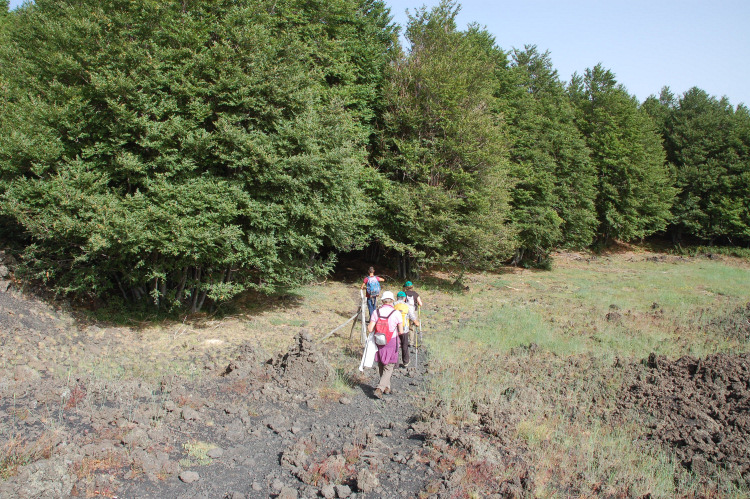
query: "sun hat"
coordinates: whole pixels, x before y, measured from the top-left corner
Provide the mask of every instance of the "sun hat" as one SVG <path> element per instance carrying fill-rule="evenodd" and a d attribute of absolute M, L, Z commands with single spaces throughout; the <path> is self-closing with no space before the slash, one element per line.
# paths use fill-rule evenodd
<path fill-rule="evenodd" d="M 406 293 L 402 291 L 399 291 L 396 296 L 399 298 L 404 298 L 406 297 Z"/>
<path fill-rule="evenodd" d="M 390 291 L 385 291 L 383 294 L 381 299 L 384 300 L 391 299 L 389 300 L 394 300 L 394 296 L 392 292 Z"/>

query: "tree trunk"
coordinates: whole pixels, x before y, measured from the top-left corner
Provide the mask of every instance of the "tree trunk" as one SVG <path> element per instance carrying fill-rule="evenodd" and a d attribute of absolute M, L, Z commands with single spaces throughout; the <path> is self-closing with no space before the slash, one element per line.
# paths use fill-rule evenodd
<path fill-rule="evenodd" d="M 370 261 L 378 264 L 382 255 L 382 249 L 380 243 L 371 243 L 364 251 L 365 260 Z"/>
<path fill-rule="evenodd" d="M 199 290 L 200 281 L 201 277 L 201 268 L 196 266 L 195 273 L 195 284 L 192 295 L 192 300 L 191 313 L 196 313 L 197 309 Z"/>
<path fill-rule="evenodd" d="M 399 278 L 404 279 L 416 279 L 418 276 L 416 260 L 409 252 L 399 254 L 398 259 L 398 274 Z"/>
<path fill-rule="evenodd" d="M 200 311 L 203 306 L 205 300 L 207 295 L 207 291 L 205 290 L 200 293 L 200 297 L 197 308 L 196 312 Z"/>
<path fill-rule="evenodd" d="M 177 291 L 176 298 L 178 302 L 181 302 L 183 298 L 183 294 L 186 283 L 188 270 L 189 270 L 189 267 L 184 267 L 182 273 L 182 275 L 180 283 Z"/>
<path fill-rule="evenodd" d="M 405 256 L 405 274 L 404 279 L 412 279 L 416 277 L 415 270 L 416 265 L 415 264 L 415 259 L 412 257 L 410 252 L 407 252 Z"/>
<path fill-rule="evenodd" d="M 127 293 L 123 286 L 121 281 L 117 275 L 114 275 L 115 279 L 122 294 L 126 302 L 130 301 L 128 297 Z"/>
<path fill-rule="evenodd" d="M 672 242 L 674 246 L 679 246 L 681 245 L 682 237 L 682 228 L 680 227 L 674 227 L 671 232 L 672 238 Z"/>

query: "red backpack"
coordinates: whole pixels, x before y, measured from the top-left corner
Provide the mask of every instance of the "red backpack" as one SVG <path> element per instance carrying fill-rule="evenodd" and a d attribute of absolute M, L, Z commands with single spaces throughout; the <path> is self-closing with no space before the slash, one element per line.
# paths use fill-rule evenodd
<path fill-rule="evenodd" d="M 394 309 L 385 317 L 380 314 L 383 307 L 378 310 L 378 318 L 375 325 L 374 338 L 376 344 L 380 346 L 386 345 L 392 338 L 393 334 L 390 330 L 389 325 L 389 318 L 396 310 Z"/>

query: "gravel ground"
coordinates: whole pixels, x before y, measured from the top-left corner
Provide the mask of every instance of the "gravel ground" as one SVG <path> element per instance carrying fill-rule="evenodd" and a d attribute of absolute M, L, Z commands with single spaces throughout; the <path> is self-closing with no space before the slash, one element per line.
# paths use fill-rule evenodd
<path fill-rule="evenodd" d="M 79 327 L 68 315 L 41 301 L 11 290 L 0 292 L 0 339 L 2 362 L 0 369 L 0 442 L 2 465 L 1 497 L 211 497 L 414 497 L 426 488 L 429 481 L 443 479 L 425 450 L 425 433 L 415 430 L 427 364 L 397 369 L 392 382 L 394 393 L 379 400 L 372 395 L 378 377 L 374 368 L 358 376 L 334 372 L 324 345 L 317 345 L 303 329 L 289 352 L 267 359 L 257 345 L 243 344 L 230 355 L 230 363 L 202 362 L 200 377 L 178 374 L 146 378 L 123 376 L 97 368 L 86 370 L 80 359 L 105 355 L 119 344 L 137 340 L 138 332 L 127 328 Z"/>

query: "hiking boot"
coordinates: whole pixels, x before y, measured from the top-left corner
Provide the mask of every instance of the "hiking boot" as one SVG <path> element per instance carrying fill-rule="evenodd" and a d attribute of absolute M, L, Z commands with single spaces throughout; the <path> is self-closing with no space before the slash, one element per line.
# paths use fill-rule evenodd
<path fill-rule="evenodd" d="M 388 395 L 393 394 L 393 392 L 391 388 L 385 388 L 383 391 L 383 393 Z"/>
<path fill-rule="evenodd" d="M 374 391 L 374 395 L 377 399 L 381 399 L 383 395 L 383 391 L 380 390 L 382 389 L 376 388 Z"/>
<path fill-rule="evenodd" d="M 406 368 L 410 365 L 410 361 L 410 360 L 403 363 L 402 364 L 402 368 Z"/>

